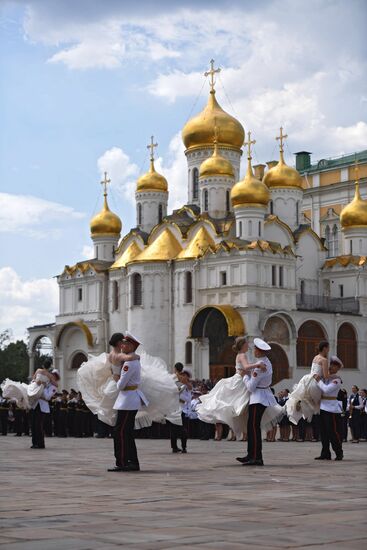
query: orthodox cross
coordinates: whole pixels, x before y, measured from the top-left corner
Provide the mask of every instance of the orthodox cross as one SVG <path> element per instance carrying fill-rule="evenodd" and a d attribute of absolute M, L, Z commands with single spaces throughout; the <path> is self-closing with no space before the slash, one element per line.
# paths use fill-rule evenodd
<path fill-rule="evenodd" d="M 215 74 L 220 72 L 222 70 L 218 67 L 217 69 L 214 69 L 214 61 L 212 58 L 210 62 L 211 68 L 210 70 L 205 72 L 204 75 L 205 77 L 210 76 L 210 83 L 211 91 L 214 91 L 215 80 L 214 76 Z"/>
<path fill-rule="evenodd" d="M 154 159 L 154 147 L 155 149 L 158 145 L 158 143 L 154 143 L 154 136 L 151 136 L 151 142 L 148 146 L 147 144 L 147 149 L 150 149 L 150 160 L 153 161 Z"/>
<path fill-rule="evenodd" d="M 110 179 L 107 179 L 107 172 L 104 172 L 104 181 L 103 179 L 100 183 L 103 185 L 104 189 L 104 195 L 107 196 L 107 185 L 112 182 L 111 181 Z"/>
<path fill-rule="evenodd" d="M 280 141 L 280 151 L 283 152 L 284 152 L 283 141 L 285 139 L 289 136 L 285 134 L 283 134 L 283 129 L 284 128 L 280 127 L 280 135 L 276 137 L 277 138 L 275 139 Z"/>
<path fill-rule="evenodd" d="M 256 140 L 251 140 L 251 131 L 249 131 L 247 132 L 248 136 L 248 141 L 246 141 L 244 142 L 244 146 L 247 146 L 248 150 L 248 159 L 250 159 L 252 158 L 251 153 L 251 145 L 254 145 L 256 142 Z"/>
<path fill-rule="evenodd" d="M 355 164 L 354 168 L 355 180 L 356 183 L 359 182 L 359 170 L 358 161 L 359 160 L 355 159 Z"/>

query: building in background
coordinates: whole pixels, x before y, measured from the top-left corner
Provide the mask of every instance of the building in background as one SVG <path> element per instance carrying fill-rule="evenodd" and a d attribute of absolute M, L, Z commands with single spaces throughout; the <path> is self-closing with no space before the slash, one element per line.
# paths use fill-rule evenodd
<path fill-rule="evenodd" d="M 167 214 L 169 182 L 154 169 L 154 139 L 148 147 L 151 153 L 149 171 L 136 182 L 136 227 L 121 238 L 121 219 L 109 210 L 107 193 L 108 179 L 104 177 L 104 203 L 101 212 L 90 221 L 91 235 L 94 246 L 94 258 L 65 268 L 58 278 L 60 293 L 60 310 L 54 323 L 30 328 L 30 372 L 35 347 L 41 338 L 47 336 L 53 344 L 55 366 L 60 369 L 63 387 L 76 386 L 76 370 L 89 355 L 107 352 L 110 334 L 127 329 L 141 338 L 147 351 L 163 358 L 171 367 L 177 360 L 192 368 L 195 377 L 215 379 L 233 374 L 235 357 L 231 349 L 235 336 L 246 334 L 251 338 L 261 336 L 270 342 L 276 383 L 290 388 L 310 367 L 317 343 L 325 338 L 345 364 L 343 379 L 346 385 L 365 384 L 367 376 L 367 267 L 367 150 L 336 159 L 324 159 L 312 165 L 310 152 L 296 152 L 296 167 L 287 166 L 283 154 L 285 136 L 282 128 L 276 138 L 279 144 L 279 160 L 252 166 L 252 146 L 255 142 L 239 122 L 223 110 L 216 99 L 213 63 L 209 74 L 211 86 L 207 107 L 186 124 L 182 133 L 187 161 L 187 204 Z M 243 145 L 247 159 L 246 173 L 241 179 L 240 166 Z"/>

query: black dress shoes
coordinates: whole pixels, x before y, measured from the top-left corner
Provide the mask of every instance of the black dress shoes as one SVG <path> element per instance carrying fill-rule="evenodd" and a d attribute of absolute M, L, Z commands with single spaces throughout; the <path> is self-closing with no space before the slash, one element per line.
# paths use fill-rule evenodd
<path fill-rule="evenodd" d="M 140 466 L 137 464 L 132 464 L 125 466 L 120 466 L 122 467 L 117 466 L 110 468 L 106 471 L 110 472 L 123 472 L 136 471 L 140 471 Z"/>
<path fill-rule="evenodd" d="M 177 448 L 173 448 L 172 451 L 172 453 L 181 453 L 182 451 L 181 449 Z"/>
<path fill-rule="evenodd" d="M 186 448 L 183 448 L 181 452 L 181 453 L 186 454 L 187 454 L 187 452 Z"/>
<path fill-rule="evenodd" d="M 250 460 L 248 456 L 244 456 L 246 457 L 236 457 L 236 460 L 242 464 L 243 464 L 249 461 Z"/>
<path fill-rule="evenodd" d="M 317 457 L 315 457 L 315 460 L 331 460 L 331 456 L 327 456 L 327 457 L 321 455 Z"/>
<path fill-rule="evenodd" d="M 243 462 L 243 466 L 264 466 L 264 464 L 263 460 L 249 460 L 245 462 Z"/>
<path fill-rule="evenodd" d="M 123 471 L 123 468 L 122 467 L 114 466 L 116 467 L 108 468 L 108 470 L 106 471 L 111 472 L 116 472 Z"/>
<path fill-rule="evenodd" d="M 334 460 L 336 461 L 340 461 L 343 460 L 343 455 L 337 455 Z"/>
<path fill-rule="evenodd" d="M 45 446 L 32 445 L 30 448 L 33 449 L 45 449 Z"/>

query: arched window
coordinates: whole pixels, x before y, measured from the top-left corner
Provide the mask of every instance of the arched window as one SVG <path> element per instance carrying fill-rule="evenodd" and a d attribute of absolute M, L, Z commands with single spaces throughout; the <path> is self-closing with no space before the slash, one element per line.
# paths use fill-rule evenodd
<path fill-rule="evenodd" d="M 193 199 L 198 199 L 199 187 L 199 170 L 196 168 L 194 168 L 192 172 L 192 191 Z"/>
<path fill-rule="evenodd" d="M 239 236 L 241 239 L 242 235 L 242 221 L 239 221 Z"/>
<path fill-rule="evenodd" d="M 274 214 L 273 207 L 273 202 L 271 199 L 269 202 L 270 214 L 272 215 Z"/>
<path fill-rule="evenodd" d="M 203 196 L 204 198 L 204 211 L 207 212 L 208 210 L 208 190 L 205 189 L 204 192 Z"/>
<path fill-rule="evenodd" d="M 249 236 L 252 236 L 252 223 L 251 219 L 248 223 L 248 230 Z"/>
<path fill-rule="evenodd" d="M 138 306 L 142 305 L 142 279 L 140 274 L 139 273 L 135 273 L 132 278 L 132 302 L 133 306 Z"/>
<path fill-rule="evenodd" d="M 302 324 L 298 331 L 297 346 L 297 365 L 301 367 L 310 367 L 313 359 L 317 353 L 317 347 L 320 341 L 328 339 L 321 325 L 315 321 L 307 321 Z"/>
<path fill-rule="evenodd" d="M 338 228 L 336 224 L 335 223 L 332 230 L 331 239 L 331 243 L 332 257 L 334 257 L 338 256 L 338 251 L 339 247 L 338 240 Z"/>
<path fill-rule="evenodd" d="M 230 212 L 230 192 L 228 189 L 226 192 L 226 211 L 227 213 Z"/>
<path fill-rule="evenodd" d="M 299 223 L 299 201 L 296 201 L 296 224 L 298 227 Z"/>
<path fill-rule="evenodd" d="M 79 369 L 79 368 L 82 364 L 88 360 L 86 355 L 84 353 L 80 352 L 77 352 L 72 359 L 71 363 L 70 368 L 74 370 L 75 369 Z"/>
<path fill-rule="evenodd" d="M 137 209 L 137 224 L 140 225 L 142 224 L 142 205 L 139 203 L 138 202 Z"/>
<path fill-rule="evenodd" d="M 185 274 L 185 303 L 192 303 L 192 273 L 189 271 L 188 270 Z"/>
<path fill-rule="evenodd" d="M 259 237 L 261 237 L 261 221 L 259 221 L 258 224 L 258 229 Z"/>
<path fill-rule="evenodd" d="M 112 292 L 112 311 L 114 311 L 118 310 L 119 304 L 119 286 L 117 281 L 113 281 Z"/>
<path fill-rule="evenodd" d="M 188 341 L 185 345 L 185 364 L 192 364 L 192 342 Z"/>
<path fill-rule="evenodd" d="M 300 282 L 300 296 L 301 302 L 303 302 L 305 298 L 305 282 L 306 281 L 302 280 Z"/>
<path fill-rule="evenodd" d="M 158 209 L 158 223 L 161 223 L 163 218 L 163 208 L 162 204 L 159 204 Z"/>
<path fill-rule="evenodd" d="M 331 231 L 329 226 L 327 225 L 325 229 L 325 245 L 328 250 L 327 255 L 327 257 L 332 257 L 331 244 Z"/>
<path fill-rule="evenodd" d="M 354 327 L 349 323 L 343 323 L 339 328 L 337 336 L 337 355 L 343 363 L 345 368 L 354 369 L 358 368 L 357 346 L 357 342 L 356 333 Z"/>

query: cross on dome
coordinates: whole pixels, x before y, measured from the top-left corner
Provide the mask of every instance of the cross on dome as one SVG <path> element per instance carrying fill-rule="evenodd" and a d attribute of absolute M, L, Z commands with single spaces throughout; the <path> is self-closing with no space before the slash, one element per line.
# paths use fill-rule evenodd
<path fill-rule="evenodd" d="M 354 168 L 355 179 L 355 183 L 359 183 L 359 168 L 358 161 L 356 158 Z"/>
<path fill-rule="evenodd" d="M 214 92 L 215 80 L 214 76 L 215 74 L 220 72 L 222 70 L 218 67 L 217 69 L 214 69 L 214 59 L 211 59 L 210 63 L 211 67 L 211 69 L 210 70 L 205 72 L 204 75 L 205 77 L 210 76 L 210 82 L 209 82 L 211 89 L 212 92 Z"/>
<path fill-rule="evenodd" d="M 104 195 L 106 198 L 107 194 L 107 185 L 111 183 L 111 179 L 107 179 L 107 172 L 104 172 L 104 179 L 99 182 L 103 185 L 104 189 Z"/>
<path fill-rule="evenodd" d="M 280 152 L 283 153 L 284 151 L 283 142 L 288 136 L 287 134 L 283 134 L 283 127 L 280 127 L 280 135 L 276 137 L 277 138 L 275 139 L 280 141 Z"/>
<path fill-rule="evenodd" d="M 251 145 L 254 145 L 256 142 L 256 140 L 251 140 L 251 131 L 248 131 L 248 140 L 244 142 L 244 146 L 247 146 L 248 154 L 248 160 L 250 160 L 252 159 L 251 150 Z"/>
<path fill-rule="evenodd" d="M 147 149 L 150 149 L 150 160 L 153 161 L 154 159 L 154 148 L 158 147 L 158 143 L 154 143 L 154 136 L 151 136 L 151 142 L 148 146 L 147 144 Z"/>

